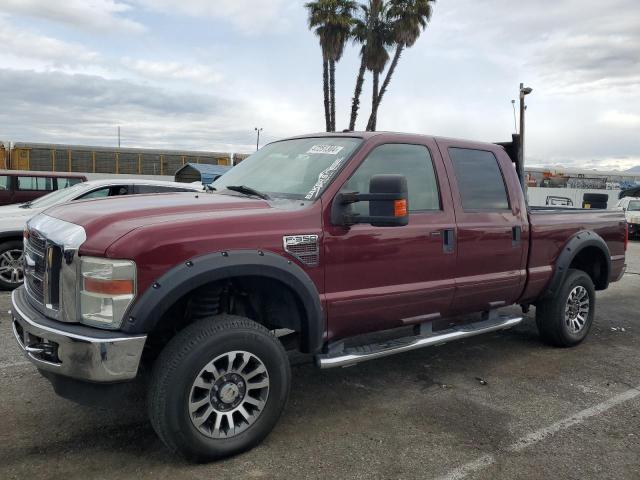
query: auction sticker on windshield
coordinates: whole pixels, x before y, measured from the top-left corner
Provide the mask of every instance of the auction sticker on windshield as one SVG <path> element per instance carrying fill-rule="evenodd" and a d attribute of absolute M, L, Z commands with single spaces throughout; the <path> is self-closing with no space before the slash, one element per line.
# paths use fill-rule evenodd
<path fill-rule="evenodd" d="M 308 154 L 316 154 L 337 155 L 345 147 L 333 145 L 313 145 L 307 153 Z"/>
<path fill-rule="evenodd" d="M 312 200 L 321 190 L 333 177 L 340 167 L 345 158 L 346 157 L 339 157 L 326 169 L 319 174 L 317 182 L 305 197 L 306 200 Z"/>

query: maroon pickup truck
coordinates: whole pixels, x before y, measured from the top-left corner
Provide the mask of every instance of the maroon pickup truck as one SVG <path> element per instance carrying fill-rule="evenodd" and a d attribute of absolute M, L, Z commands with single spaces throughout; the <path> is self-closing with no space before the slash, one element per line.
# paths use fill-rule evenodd
<path fill-rule="evenodd" d="M 132 379 L 146 380 L 149 417 L 156 432 L 169 448 L 197 461 L 218 458 L 249 449 L 264 439 L 277 422 L 288 396 L 291 377 L 286 347 L 314 355 L 319 368 L 337 367 L 515 326 L 523 317 L 501 314 L 499 308 L 512 305 L 535 306 L 537 327 L 544 342 L 563 347 L 575 346 L 586 338 L 595 316 L 595 292 L 620 279 L 625 270 L 626 224 L 623 212 L 527 207 L 512 155 L 513 145 L 480 143 L 416 135 L 352 132 L 298 137 L 269 144 L 214 183 L 214 194 L 171 194 L 86 202 L 52 208 L 30 221 L 25 232 L 25 285 L 12 293 L 13 328 L 18 343 L 59 394 L 80 401 L 102 400 L 115 405 Z M 386 330 L 385 342 L 373 343 L 361 334 Z"/>

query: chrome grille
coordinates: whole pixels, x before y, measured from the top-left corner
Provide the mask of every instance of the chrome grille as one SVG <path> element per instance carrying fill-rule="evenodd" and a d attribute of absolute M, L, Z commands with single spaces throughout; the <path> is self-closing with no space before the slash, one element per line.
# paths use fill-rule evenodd
<path fill-rule="evenodd" d="M 31 297 L 39 303 L 44 304 L 44 278 L 46 271 L 46 262 L 45 258 L 46 246 L 46 241 L 36 232 L 32 230 L 28 232 L 28 238 L 25 245 L 25 265 L 24 267 L 26 287 Z"/>
<path fill-rule="evenodd" d="M 302 263 L 309 266 L 317 266 L 319 263 L 319 239 L 318 235 L 298 235 L 294 236 L 285 236 L 283 239 L 284 247 L 285 251 L 295 257 Z"/>
<path fill-rule="evenodd" d="M 48 242 L 41 234 L 32 229 L 28 231 L 27 240 L 25 244 L 25 265 L 24 267 L 26 288 L 28 293 L 35 301 L 49 309 L 57 310 L 59 302 L 59 273 L 61 262 L 62 253 L 60 248 Z"/>

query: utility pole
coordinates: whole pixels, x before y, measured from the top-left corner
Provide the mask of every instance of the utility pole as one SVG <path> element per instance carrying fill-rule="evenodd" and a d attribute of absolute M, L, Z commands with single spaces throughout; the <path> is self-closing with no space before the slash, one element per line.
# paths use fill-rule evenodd
<path fill-rule="evenodd" d="M 263 129 L 264 128 L 261 128 L 255 127 L 255 132 L 256 130 L 257 134 L 256 151 L 259 150 L 260 136 L 260 134 Z"/>
<path fill-rule="evenodd" d="M 520 92 L 519 96 L 520 100 L 520 136 L 519 141 L 518 164 L 518 172 L 522 183 L 523 191 L 525 186 L 524 173 L 525 147 L 525 112 L 527 107 L 525 103 L 525 97 L 531 93 L 533 89 L 529 87 L 524 87 L 524 83 L 520 83 Z"/>
<path fill-rule="evenodd" d="M 120 148 L 121 144 L 121 137 L 120 126 L 117 126 L 117 132 L 118 148 Z"/>

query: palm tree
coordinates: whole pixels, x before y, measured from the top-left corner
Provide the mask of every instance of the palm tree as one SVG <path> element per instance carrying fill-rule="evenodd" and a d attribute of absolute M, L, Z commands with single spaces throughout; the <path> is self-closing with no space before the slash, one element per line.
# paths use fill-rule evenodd
<path fill-rule="evenodd" d="M 404 49 L 413 46 L 427 25 L 432 16 L 434 0 L 389 0 L 389 9 L 388 13 L 392 23 L 393 35 L 396 48 L 394 56 L 388 71 L 373 106 L 367 129 L 372 130 L 376 130 L 377 116 L 378 108 L 392 78 Z"/>
<path fill-rule="evenodd" d="M 323 83 L 325 114 L 325 119 L 327 131 L 335 131 L 335 65 L 341 58 L 350 35 L 352 16 L 357 4 L 352 0 L 317 0 L 304 5 L 309 10 L 309 28 L 314 29 L 319 38 L 323 57 Z"/>
<path fill-rule="evenodd" d="M 360 99 L 365 78 L 366 68 L 367 70 L 365 49 L 366 49 L 368 33 L 370 29 L 370 24 L 371 18 L 369 5 L 359 5 L 361 13 L 360 17 L 355 17 L 352 22 L 353 23 L 351 35 L 354 42 L 361 45 L 360 52 L 360 56 L 361 60 L 353 97 L 352 102 L 349 130 L 354 131 L 360 104 Z"/>
<path fill-rule="evenodd" d="M 370 18 L 369 23 L 366 44 L 363 55 L 367 69 L 372 72 L 373 79 L 372 92 L 372 115 L 377 107 L 379 92 L 379 78 L 390 58 L 386 47 L 392 46 L 393 38 L 393 31 L 389 22 L 389 13 L 388 4 L 382 0 L 370 0 L 369 7 Z M 366 130 L 374 130 L 376 126 L 369 123 Z"/>

